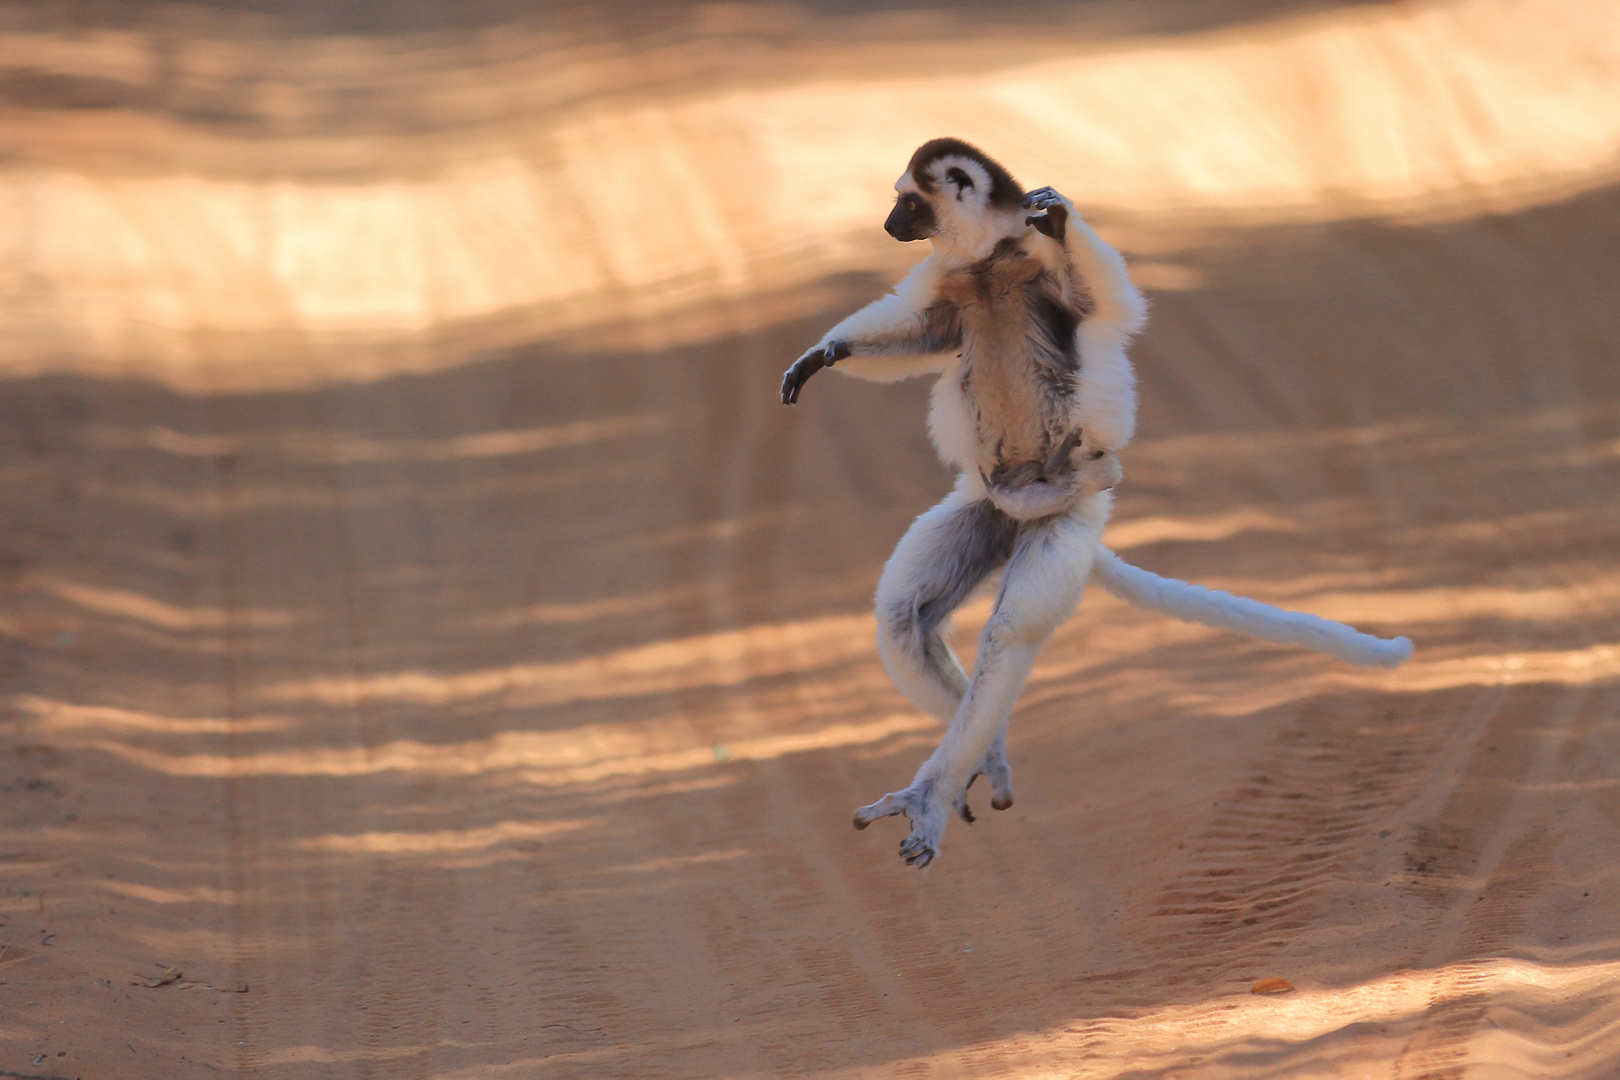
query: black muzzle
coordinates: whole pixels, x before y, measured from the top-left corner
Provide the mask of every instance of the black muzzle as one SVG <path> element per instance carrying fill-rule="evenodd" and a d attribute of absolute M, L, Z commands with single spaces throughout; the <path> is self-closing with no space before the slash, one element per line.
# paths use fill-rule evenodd
<path fill-rule="evenodd" d="M 899 198 L 884 225 L 885 231 L 898 241 L 907 242 L 925 239 L 932 235 L 935 227 L 935 221 L 932 209 L 927 201 L 915 193 L 906 193 Z"/>

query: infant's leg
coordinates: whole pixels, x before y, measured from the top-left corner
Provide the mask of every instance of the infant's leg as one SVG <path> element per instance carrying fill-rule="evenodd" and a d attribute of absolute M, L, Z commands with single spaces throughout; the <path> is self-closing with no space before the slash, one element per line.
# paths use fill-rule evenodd
<path fill-rule="evenodd" d="M 1085 455 L 1076 465 L 1079 495 L 1083 498 L 1104 490 L 1112 489 L 1120 483 L 1123 477 L 1123 470 L 1117 455 L 1111 450 L 1097 452 L 1083 450 L 1075 456 Z"/>

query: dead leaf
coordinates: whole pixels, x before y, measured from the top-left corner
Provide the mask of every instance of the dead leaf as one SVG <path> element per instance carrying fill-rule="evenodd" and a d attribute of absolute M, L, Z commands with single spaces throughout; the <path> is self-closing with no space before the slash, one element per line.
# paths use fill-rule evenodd
<path fill-rule="evenodd" d="M 1291 992 L 1296 989 L 1292 983 L 1285 979 L 1278 977 L 1267 977 L 1259 981 L 1252 986 L 1250 992 L 1254 994 L 1274 994 Z"/>
<path fill-rule="evenodd" d="M 149 979 L 142 976 L 136 976 L 140 981 L 131 983 L 131 985 L 144 986 L 148 988 L 155 988 L 174 983 L 183 978 L 183 974 L 178 968 L 168 967 L 160 976 Z"/>

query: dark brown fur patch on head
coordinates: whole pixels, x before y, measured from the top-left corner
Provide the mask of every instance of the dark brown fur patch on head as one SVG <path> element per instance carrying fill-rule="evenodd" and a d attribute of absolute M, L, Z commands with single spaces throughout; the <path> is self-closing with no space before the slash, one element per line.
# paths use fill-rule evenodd
<path fill-rule="evenodd" d="M 908 165 L 908 172 L 921 190 L 931 193 L 936 189 L 935 181 L 928 173 L 928 166 L 941 158 L 954 155 L 968 158 L 979 163 L 990 177 L 991 187 L 988 194 L 989 202 L 998 208 L 1013 209 L 1022 205 L 1025 191 L 1005 168 L 974 146 L 959 139 L 944 137 L 928 141 L 915 151 Z"/>

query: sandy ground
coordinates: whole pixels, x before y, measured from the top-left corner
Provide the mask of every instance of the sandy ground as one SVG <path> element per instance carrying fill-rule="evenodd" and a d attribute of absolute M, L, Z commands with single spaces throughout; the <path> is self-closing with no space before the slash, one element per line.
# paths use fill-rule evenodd
<path fill-rule="evenodd" d="M 515 7 L 11 7 L 0 20 L 0 516 L 0 810 L 0 1074 L 63 1077 L 640 1077 L 1601 1078 L 1620 1074 L 1620 302 L 1620 27 L 1599 0 L 1328 6 L 1154 3 L 1026 6 L 1000 22 L 960 9 L 675 4 L 530 15 Z M 924 385 L 877 387 L 822 375 L 791 412 L 774 400 L 779 371 L 837 317 L 876 296 L 921 254 L 881 236 L 888 185 L 917 141 L 946 131 L 982 142 L 1029 184 L 1056 183 L 1127 253 L 1154 306 L 1136 356 L 1143 406 L 1108 542 L 1142 566 L 1417 639 L 1409 666 L 1378 674 L 1142 614 L 1093 591 L 1040 660 L 1012 728 L 1018 805 L 949 832 L 943 859 L 921 874 L 896 860 L 897 822 L 854 833 L 850 810 L 905 782 L 937 732 L 890 687 L 875 654 L 868 596 L 895 539 L 949 484 L 923 436 Z M 1268 976 L 1297 987 L 1276 997 L 1248 992 Z"/>

